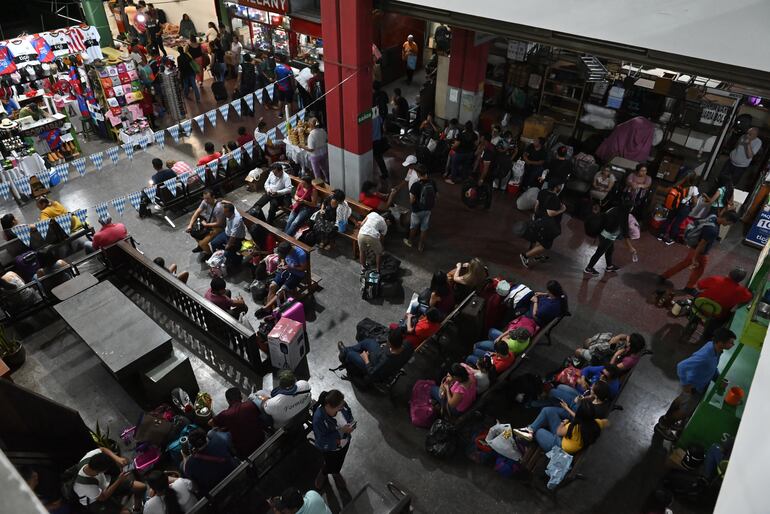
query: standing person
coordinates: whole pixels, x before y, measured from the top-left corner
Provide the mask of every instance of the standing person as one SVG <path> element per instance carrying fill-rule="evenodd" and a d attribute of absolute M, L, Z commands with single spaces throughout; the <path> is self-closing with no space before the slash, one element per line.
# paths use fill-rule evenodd
<path fill-rule="evenodd" d="M 402 46 L 402 59 L 405 63 L 406 77 L 406 83 L 411 85 L 413 76 L 417 66 L 418 46 L 414 39 L 414 36 L 410 34 Z"/>
<path fill-rule="evenodd" d="M 595 276 L 600 274 L 594 267 L 603 254 L 606 262 L 605 272 L 617 272 L 620 268 L 613 263 L 614 244 L 617 239 L 622 238 L 628 238 L 629 232 L 629 225 L 628 221 L 629 217 L 630 203 L 625 200 L 621 205 L 612 207 L 602 214 L 602 229 L 599 235 L 599 239 L 597 248 L 584 269 L 584 273 Z"/>
<path fill-rule="evenodd" d="M 278 117 L 281 118 L 284 116 L 284 106 L 288 106 L 290 115 L 293 109 L 295 82 L 294 76 L 292 68 L 288 65 L 286 56 L 281 54 L 277 58 L 278 62 L 275 67 L 275 72 L 276 82 L 275 89 L 277 94 L 278 104 Z"/>
<path fill-rule="evenodd" d="M 198 87 L 201 88 L 201 92 L 203 92 L 202 88 L 203 82 L 203 74 L 205 69 L 210 61 L 208 54 L 204 54 L 203 49 L 196 35 L 194 34 L 190 36 L 190 41 L 187 47 L 187 52 L 197 65 L 196 78 Z"/>
<path fill-rule="evenodd" d="M 189 15 L 185 13 L 182 16 L 181 20 L 179 24 L 179 33 L 181 37 L 189 39 L 197 34 L 197 30 L 194 24 Z"/>
<path fill-rule="evenodd" d="M 225 227 L 226 221 L 222 202 L 216 200 L 213 192 L 207 189 L 203 193 L 201 203 L 193 214 L 187 227 L 186 232 L 191 233 L 195 224 L 196 220 L 200 220 L 203 232 L 199 234 L 195 234 L 196 237 L 201 237 L 198 241 L 197 245 L 192 249 L 192 253 L 198 253 L 203 252 L 205 256 L 213 253 L 209 244 Z"/>
<path fill-rule="evenodd" d="M 685 243 L 691 248 L 684 259 L 661 274 L 658 278 L 659 283 L 663 283 L 680 272 L 688 268 L 690 269 L 690 274 L 684 290 L 689 293 L 696 293 L 695 287 L 698 280 L 703 274 L 708 263 L 708 253 L 716 242 L 719 234 L 719 227 L 723 225 L 730 225 L 739 220 L 736 211 L 728 211 L 720 216 L 712 214 L 703 219 L 696 221 L 685 233 Z"/>
<path fill-rule="evenodd" d="M 219 37 L 219 32 L 217 28 L 215 23 L 209 22 L 204 36 L 206 41 L 210 43 Z"/>
<path fill-rule="evenodd" d="M 243 62 L 241 65 L 240 83 L 238 87 L 238 93 L 241 98 L 252 93 L 256 90 L 257 82 L 257 73 L 256 68 L 252 60 L 252 56 L 247 52 L 243 57 Z M 251 114 L 253 117 L 254 113 L 252 110 Z"/>
<path fill-rule="evenodd" d="M 237 211 L 232 203 L 226 202 L 222 205 L 226 221 L 224 232 L 217 235 L 210 243 L 211 249 L 215 251 L 219 249 L 224 249 L 226 267 L 231 270 L 242 261 L 242 256 L 239 252 L 243 241 L 246 235 L 246 229 L 242 217 Z"/>
<path fill-rule="evenodd" d="M 450 177 L 445 179 L 445 182 L 451 184 L 462 182 L 466 179 L 474 160 L 474 155 L 477 145 L 478 136 L 474 130 L 472 121 L 467 121 L 463 130 L 458 136 L 452 148 L 453 153 L 451 160 L 451 173 Z"/>
<path fill-rule="evenodd" d="M 694 184 L 695 174 L 688 174 L 673 186 L 669 191 L 664 201 L 664 207 L 669 210 L 669 214 L 661 226 L 656 238 L 668 245 L 674 244 L 680 234 L 680 227 L 682 223 L 689 215 L 690 211 L 699 195 L 699 190 Z"/>
<path fill-rule="evenodd" d="M 226 74 L 225 51 L 222 42 L 218 37 L 209 42 L 209 52 L 211 56 L 211 73 L 215 80 L 219 82 L 224 82 Z"/>
<path fill-rule="evenodd" d="M 315 86 L 321 76 L 320 66 L 316 63 L 311 66 L 303 68 L 298 75 L 296 79 L 297 81 L 298 104 L 300 109 L 304 108 L 311 103 L 315 98 Z"/>
<path fill-rule="evenodd" d="M 675 430 L 689 418 L 697 407 L 703 397 L 710 382 L 718 378 L 718 364 L 723 351 L 732 348 L 735 342 L 736 335 L 728 329 L 721 327 L 715 330 L 713 340 L 706 343 L 698 350 L 689 357 L 677 364 L 677 373 L 681 387 L 681 392 L 671 404 L 668 410 L 658 421 L 655 427 L 655 431 L 667 440 L 676 440 Z"/>
<path fill-rule="evenodd" d="M 748 130 L 746 134 L 740 137 L 734 149 L 730 152 L 729 157 L 722 168 L 721 175 L 729 176 L 733 184 L 738 184 L 741 178 L 750 165 L 754 157 L 760 150 L 762 146 L 762 142 L 758 137 L 759 128 L 753 127 Z"/>
<path fill-rule="evenodd" d="M 324 464 L 315 481 L 315 488 L 320 491 L 326 483 L 328 474 L 332 475 L 338 487 L 346 488 L 346 484 L 340 473 L 351 442 L 351 435 L 356 426 L 351 410 L 345 401 L 343 393 L 335 389 L 321 393 L 313 416 L 312 425 L 315 438 L 315 445 L 323 454 Z"/>
<path fill-rule="evenodd" d="M 387 179 L 389 175 L 389 172 L 384 157 L 385 152 L 389 149 L 389 144 L 385 130 L 385 120 L 384 115 L 381 111 L 379 115 L 372 118 L 373 140 L 373 158 L 377 165 L 380 171 L 380 176 L 383 181 Z"/>
<path fill-rule="evenodd" d="M 536 138 L 525 150 L 522 157 L 525 164 L 524 173 L 521 180 L 521 190 L 525 191 L 529 188 L 535 185 L 536 180 L 543 172 L 547 152 L 544 146 L 545 142 L 544 138 Z"/>
<path fill-rule="evenodd" d="M 309 159 L 315 178 L 320 179 L 329 184 L 328 149 L 328 137 L 326 132 L 323 128 L 319 126 L 318 119 L 314 117 L 308 120 L 308 124 L 311 130 L 307 138 L 307 145 L 303 147 L 306 151 L 310 152 Z"/>
<path fill-rule="evenodd" d="M 200 66 L 189 52 L 180 46 L 176 49 L 179 53 L 177 60 L 177 65 L 181 81 L 183 95 L 186 99 L 190 99 L 189 93 L 191 89 L 194 93 L 196 103 L 200 103 L 200 91 L 196 82 L 196 77 L 200 69 Z M 197 47 L 199 51 L 201 47 Z"/>
<path fill-rule="evenodd" d="M 412 247 L 412 240 L 419 235 L 418 251 L 423 252 L 432 210 L 434 208 L 438 192 L 435 182 L 429 178 L 427 168 L 422 165 L 418 164 L 414 166 L 419 181 L 412 185 L 409 191 L 411 209 L 410 224 L 410 233 L 403 241 L 408 247 Z"/>
<path fill-rule="evenodd" d="M 275 72 L 276 64 L 274 53 L 270 52 L 263 56 L 263 58 L 257 68 L 264 87 L 276 80 Z"/>
<path fill-rule="evenodd" d="M 169 476 L 160 471 L 156 470 L 149 473 L 146 478 L 148 489 L 148 498 L 144 505 L 143 514 L 183 514 L 189 512 L 198 501 L 192 491 L 195 485 L 188 479 Z"/>
<path fill-rule="evenodd" d="M 248 458 L 265 440 L 263 424 L 260 418 L 260 410 L 254 402 L 244 400 L 241 390 L 235 386 L 226 390 L 225 395 L 228 407 L 209 420 L 209 425 L 223 430 L 229 434 L 236 456 L 242 459 Z"/>
<path fill-rule="evenodd" d="M 239 65 L 242 65 L 243 59 L 243 46 L 241 42 L 239 37 L 233 37 L 229 47 L 229 51 L 231 52 L 231 60 L 228 64 L 231 78 L 236 78 L 238 75 L 238 71 Z"/>
<path fill-rule="evenodd" d="M 572 164 L 568 156 L 568 151 L 566 145 L 561 145 L 557 150 L 555 159 L 552 159 L 549 163 L 547 176 L 542 181 L 547 183 L 551 181 L 566 183 L 572 171 Z"/>
<path fill-rule="evenodd" d="M 149 9 L 147 13 L 146 12 L 147 20 L 146 24 L 149 43 L 149 48 L 159 52 L 163 54 L 163 56 L 168 56 L 163 43 L 163 42 L 161 25 L 157 17 L 157 12 L 153 9 Z"/>
<path fill-rule="evenodd" d="M 547 188 L 540 191 L 536 201 L 533 220 L 528 226 L 524 236 L 531 244 L 530 249 L 526 252 L 519 255 L 524 268 L 529 268 L 531 258 L 538 262 L 547 260 L 547 256 L 542 255 L 546 250 L 550 249 L 554 241 L 561 233 L 561 222 L 562 214 L 566 211 L 566 207 L 562 202 L 558 195 L 564 185 L 555 181 L 549 183 Z"/>
<path fill-rule="evenodd" d="M 372 211 L 366 217 L 360 225 L 357 239 L 359 250 L 360 263 L 363 271 L 367 269 L 367 260 L 371 252 L 375 257 L 376 270 L 380 271 L 381 257 L 384 250 L 382 240 L 387 232 L 387 224 L 384 218 L 376 212 Z"/>

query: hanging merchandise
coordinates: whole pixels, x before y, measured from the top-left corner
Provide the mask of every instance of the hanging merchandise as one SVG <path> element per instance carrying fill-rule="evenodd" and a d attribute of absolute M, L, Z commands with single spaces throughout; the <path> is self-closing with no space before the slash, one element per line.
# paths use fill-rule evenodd
<path fill-rule="evenodd" d="M 160 98 L 162 103 L 171 119 L 179 121 L 185 118 L 187 113 L 183 95 L 181 81 L 179 77 L 178 70 L 167 68 L 160 74 Z"/>

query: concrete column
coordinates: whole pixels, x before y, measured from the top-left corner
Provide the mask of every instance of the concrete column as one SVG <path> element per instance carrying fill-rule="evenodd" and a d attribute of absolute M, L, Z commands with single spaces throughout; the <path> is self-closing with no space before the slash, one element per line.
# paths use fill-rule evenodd
<path fill-rule="evenodd" d="M 451 50 L 447 79 L 446 98 L 444 111 L 446 119 L 458 118 L 461 124 L 470 121 L 477 123 L 481 111 L 483 99 L 483 89 L 490 42 L 475 45 L 475 32 L 453 27 Z"/>
<path fill-rule="evenodd" d="M 86 22 L 90 25 L 96 27 L 100 35 L 100 47 L 109 47 L 113 45 L 113 40 L 106 14 L 103 0 L 81 0 L 82 7 Z"/>
<path fill-rule="evenodd" d="M 324 77 L 326 89 L 330 91 L 326 98 L 327 128 L 329 139 L 329 162 L 332 187 L 343 189 L 347 195 L 357 199 L 362 182 L 373 177 L 372 142 L 372 125 L 370 120 L 358 124 L 358 115 L 372 108 L 372 0 L 321 0 L 322 31 L 324 43 Z"/>

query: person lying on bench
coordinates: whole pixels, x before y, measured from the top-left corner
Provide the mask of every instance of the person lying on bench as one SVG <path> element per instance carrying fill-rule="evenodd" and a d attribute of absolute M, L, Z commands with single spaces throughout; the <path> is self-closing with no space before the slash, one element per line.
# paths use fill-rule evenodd
<path fill-rule="evenodd" d="M 607 419 L 596 419 L 592 409 L 578 409 L 573 420 L 566 419 L 562 420 L 556 415 L 552 415 L 546 420 L 548 425 L 538 429 L 534 435 L 534 439 L 544 452 L 548 452 L 554 447 L 558 446 L 567 453 L 573 455 L 594 443 L 598 438 L 601 432 L 609 423 Z"/>
<path fill-rule="evenodd" d="M 423 343 L 440 329 L 443 317 L 440 311 L 434 307 L 430 307 L 424 315 L 419 316 L 407 313 L 405 318 L 398 323 L 394 323 L 389 326 L 390 330 L 399 329 L 403 332 L 405 341 L 409 342 L 413 346 L 416 351 Z"/>
<path fill-rule="evenodd" d="M 359 202 L 376 211 L 382 213 L 388 210 L 393 203 L 398 189 L 394 188 L 387 194 L 377 191 L 377 184 L 367 180 L 362 185 L 362 190 L 359 196 Z"/>
<path fill-rule="evenodd" d="M 454 363 L 447 374 L 442 380 L 440 384 L 431 388 L 431 397 L 438 405 L 442 412 L 446 410 L 451 416 L 456 417 L 460 416 L 470 408 L 475 401 L 477 394 L 477 386 L 474 375 L 470 375 L 466 367 L 459 363 Z"/>
<path fill-rule="evenodd" d="M 467 356 L 465 362 L 472 366 L 476 366 L 480 358 L 485 356 L 489 356 L 497 374 L 499 375 L 512 366 L 515 360 L 515 354 L 510 351 L 508 345 L 503 341 L 498 341 L 494 343 L 494 347 L 492 351 L 486 350 L 476 347 L 471 355 Z"/>
<path fill-rule="evenodd" d="M 289 175 L 285 173 L 282 166 L 280 164 L 272 166 L 264 186 L 265 192 L 249 210 L 256 217 L 260 219 L 264 219 L 262 212 L 263 207 L 269 203 L 269 208 L 268 215 L 266 219 L 267 223 L 272 224 L 280 207 L 288 207 L 291 201 L 292 183 Z"/>
<path fill-rule="evenodd" d="M 585 340 L 582 346 L 575 351 L 575 355 L 587 364 L 615 364 L 621 372 L 627 372 L 637 364 L 646 346 L 644 337 L 637 333 L 627 334 L 618 334 L 614 336 L 610 333 L 599 333 Z"/>
<path fill-rule="evenodd" d="M 214 277 L 210 283 L 210 287 L 205 294 L 204 297 L 218 307 L 224 310 L 237 319 L 243 313 L 245 313 L 249 310 L 243 298 L 240 296 L 233 298 L 230 290 L 226 288 L 226 283 L 224 279 L 220 277 Z"/>
<path fill-rule="evenodd" d="M 609 389 L 610 397 L 614 399 L 618 395 L 620 390 L 619 369 L 614 365 L 608 365 L 606 366 L 599 366 L 587 367 L 581 370 L 581 375 L 575 387 L 564 384 L 560 384 L 549 392 L 548 396 L 557 401 L 563 401 L 570 405 L 574 403 L 575 399 L 580 395 L 591 389 L 593 384 L 600 381 L 606 383 Z"/>
<path fill-rule="evenodd" d="M 307 380 L 297 380 L 293 371 L 285 369 L 278 372 L 278 386 L 271 390 L 260 390 L 248 396 L 259 408 L 275 429 L 284 427 L 300 413 L 307 410 L 311 403 L 311 386 Z"/>
<path fill-rule="evenodd" d="M 348 372 L 364 378 L 372 382 L 382 382 L 387 380 L 397 373 L 409 360 L 414 352 L 410 343 L 404 341 L 403 335 L 399 329 L 391 329 L 389 332 L 387 345 L 380 345 L 375 339 L 365 339 L 350 347 L 345 347 L 342 341 L 338 342 L 339 358 L 340 362 L 345 365 Z"/>
<path fill-rule="evenodd" d="M 292 293 L 296 291 L 306 276 L 308 265 L 308 257 L 306 252 L 301 248 L 292 245 L 288 241 L 283 241 L 276 248 L 276 253 L 279 257 L 280 263 L 268 290 L 267 300 L 263 307 L 257 311 L 257 317 L 269 314 L 279 298 L 283 301 Z"/>

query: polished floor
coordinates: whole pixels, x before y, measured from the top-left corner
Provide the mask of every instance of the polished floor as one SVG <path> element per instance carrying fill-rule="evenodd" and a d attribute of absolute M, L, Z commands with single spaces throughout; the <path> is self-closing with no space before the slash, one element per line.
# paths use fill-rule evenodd
<path fill-rule="evenodd" d="M 504 193 L 497 193 L 490 211 L 470 211 L 461 204 L 457 187 L 439 182 L 439 196 L 425 253 L 405 247 L 401 234 L 389 234 L 385 248 L 403 260 L 405 300 L 370 304 L 359 299 L 359 264 L 351 259 L 348 243 L 330 252 L 314 251 L 312 257 L 314 275 L 321 279 L 322 290 L 316 294 L 317 310 L 307 329 L 312 346 L 309 361 L 314 396 L 324 389 L 338 388 L 344 392 L 359 422 L 343 473 L 352 491 L 370 482 L 382 489 L 388 480 L 398 480 L 415 494 L 418 512 L 539 512 L 635 513 L 662 473 L 666 449 L 653 440 L 652 426 L 676 393 L 675 363 L 694 350 L 675 341 L 682 322 L 649 304 L 656 274 L 685 254 L 686 249 L 678 245 L 667 247 L 645 232 L 638 244 L 640 262 L 633 263 L 623 247 L 615 251 L 621 272 L 588 279 L 581 273 L 594 248 L 578 219 L 565 218 L 562 236 L 555 242 L 549 262 L 525 271 L 517 258 L 526 244 L 512 235 L 512 223 L 527 218 Z M 642 360 L 620 399 L 625 410 L 611 414 L 611 425 L 580 465 L 587 478 L 551 495 L 529 485 L 502 478 L 461 455 L 449 461 L 433 460 L 423 449 L 425 431 L 410 426 L 406 405 L 392 405 L 386 398 L 358 391 L 327 369 L 336 366 L 336 341 L 352 342 L 357 321 L 367 316 L 383 323 L 398 321 L 412 292 L 423 290 L 435 270 L 445 270 L 476 255 L 486 260 L 492 273 L 543 291 L 547 279 L 558 279 L 568 293 L 572 315 L 554 333 L 554 345 L 539 347 L 521 372 L 545 373 L 555 368 L 583 339 L 599 331 L 639 331 L 655 354 Z M 50 312 L 25 328 L 29 362 L 13 376 L 16 381 L 79 410 L 87 424 L 109 426 L 113 436 L 134 422 L 141 407 L 101 368 L 98 359 Z M 102 173 L 93 172 L 59 187 L 52 195 L 71 209 L 86 207 L 144 187 L 151 173 L 150 160 L 154 157 L 195 160 L 202 154 L 203 141 L 211 140 L 219 145 L 234 137 L 239 123 L 253 129 L 253 118 L 236 119 L 231 111 L 231 121 L 201 135 L 195 126 L 193 136 L 175 145 L 169 136 L 165 151 L 152 146 L 114 169 L 109 162 Z M 195 334 L 160 302 L 116 278 L 123 291 L 175 336 L 174 345 L 190 354 L 199 384 L 215 398 L 215 410 L 222 409 L 224 388 L 237 384 L 247 391 L 262 380 L 205 348 L 205 335 Z M 191 273 L 189 285 L 203 294 L 209 281 L 206 265 L 190 252 L 194 242 L 183 231 L 188 215 L 175 219 L 176 229 L 157 217 L 141 220 L 130 206 L 123 217 L 112 215 L 125 225 L 148 257 L 161 256 Z M 758 252 L 740 243 L 741 227 L 734 227 L 728 237 L 713 251 L 708 273 L 724 273 L 737 264 L 752 270 Z M 534 414 L 519 408 L 511 398 L 500 397 L 492 415 L 516 424 L 528 422 Z M 396 178 L 404 175 L 400 163 L 408 148 L 395 147 L 388 155 L 388 165 Z M 15 212 L 30 222 L 37 216 L 34 206 L 19 207 L 4 201 L 0 210 Z M 247 208 L 260 196 L 239 188 L 227 197 Z M 233 290 L 248 298 L 246 273 L 227 278 Z M 109 144 L 95 141 L 85 143 L 89 151 L 106 148 Z M 676 277 L 676 284 L 682 286 L 686 277 Z M 214 105 L 203 103 L 200 113 Z M 212 102 L 209 91 L 203 102 Z"/>

